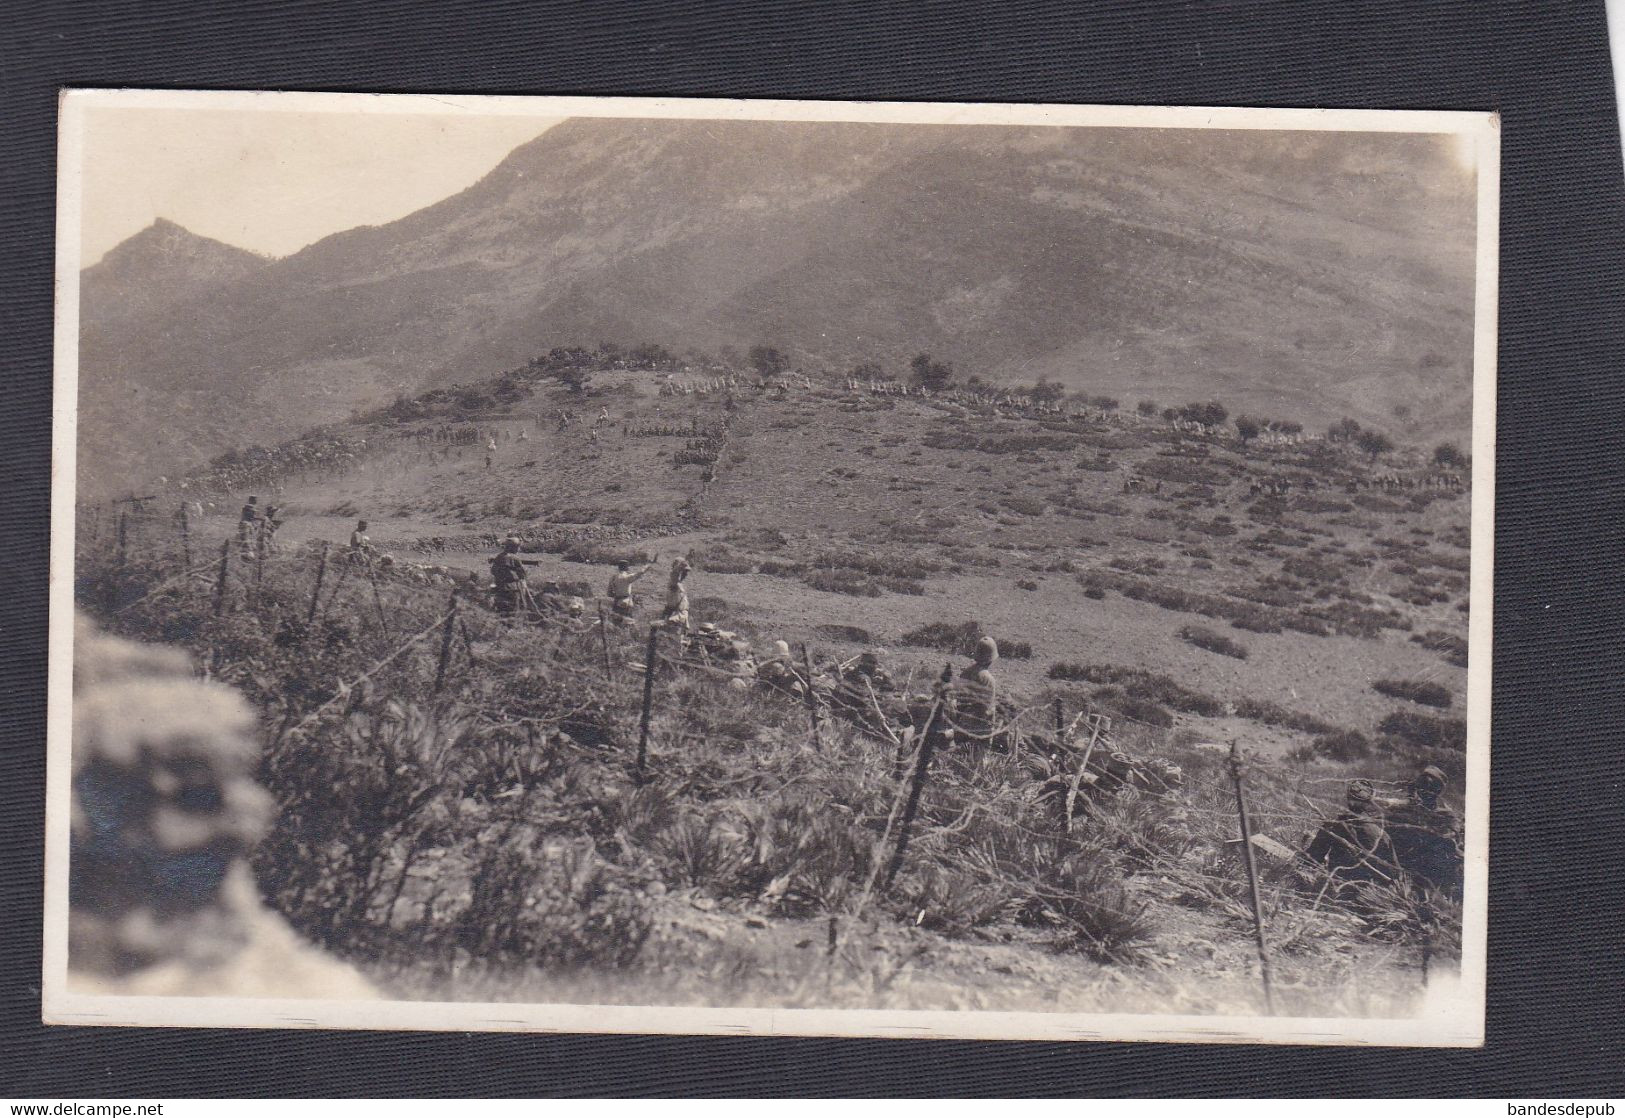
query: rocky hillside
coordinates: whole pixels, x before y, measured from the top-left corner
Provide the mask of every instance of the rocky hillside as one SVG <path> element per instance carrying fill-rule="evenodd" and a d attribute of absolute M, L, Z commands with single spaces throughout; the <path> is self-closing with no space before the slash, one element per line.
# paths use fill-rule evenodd
<path fill-rule="evenodd" d="M 1219 396 L 1235 407 L 1316 424 L 1348 414 L 1417 438 L 1463 433 L 1469 420 L 1473 191 L 1439 138 L 1129 130 L 570 120 L 524 146 L 469 190 L 389 225 L 341 232 L 281 261 L 236 267 L 197 251 L 185 283 L 143 260 L 173 260 L 126 245 L 85 275 L 81 375 L 84 487 L 103 491 L 233 446 L 272 442 L 403 393 L 482 378 L 560 345 L 656 341 L 678 352 L 773 344 L 810 369 L 872 360 L 894 369 L 921 350 L 991 380 L 1030 382 L 1041 376 L 1126 399 Z"/>

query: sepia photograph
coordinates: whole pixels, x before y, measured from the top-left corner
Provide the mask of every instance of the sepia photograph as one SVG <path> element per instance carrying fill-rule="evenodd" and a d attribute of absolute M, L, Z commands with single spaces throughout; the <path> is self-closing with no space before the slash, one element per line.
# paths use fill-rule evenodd
<path fill-rule="evenodd" d="M 1480 1046 L 1484 1031 L 1499 132 L 1489 113 L 74 90 L 61 96 L 44 1013 L 49 1023 Z"/>

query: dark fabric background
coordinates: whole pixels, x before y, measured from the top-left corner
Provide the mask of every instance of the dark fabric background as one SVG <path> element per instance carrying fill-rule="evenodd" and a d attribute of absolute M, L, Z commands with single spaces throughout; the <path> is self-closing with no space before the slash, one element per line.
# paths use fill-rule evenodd
<path fill-rule="evenodd" d="M 1491 0 L 1037 3 L 646 4 L 628 0 L 581 4 L 296 0 L 93 2 L 16 0 L 0 9 L 5 155 L 0 160 L 0 577 L 0 958 L 0 1096 L 647 1094 L 1187 1094 L 1572 1096 L 1625 1094 L 1625 939 L 1619 873 L 1622 849 L 1620 700 L 1621 408 L 1625 394 L 1625 198 L 1602 4 Z M 66 85 L 1475 109 L 1500 110 L 1504 119 L 1489 1044 L 1484 1051 L 1372 1051 L 1250 1047 L 64 1029 L 41 1029 L 38 1014 L 55 96 Z"/>

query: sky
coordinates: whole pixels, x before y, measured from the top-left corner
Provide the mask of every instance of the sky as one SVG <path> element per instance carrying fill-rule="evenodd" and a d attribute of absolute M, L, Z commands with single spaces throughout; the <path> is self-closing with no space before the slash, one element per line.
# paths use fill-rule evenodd
<path fill-rule="evenodd" d="M 494 112 L 422 113 L 370 110 L 364 107 L 328 111 L 267 108 L 183 109 L 150 106 L 96 107 L 85 112 L 81 265 L 93 265 L 111 248 L 163 217 L 193 232 L 267 256 L 285 256 L 331 234 L 359 226 L 385 224 L 462 191 L 483 177 L 516 147 L 538 136 L 564 118 Z M 1454 154 L 1465 169 L 1474 161 L 1469 141 L 1453 137 Z"/>
<path fill-rule="evenodd" d="M 337 231 L 390 222 L 467 188 L 486 174 L 516 147 L 540 135 L 559 120 L 532 116 L 422 115 L 321 112 L 99 108 L 85 114 L 81 264 L 92 265 L 109 249 L 163 217 L 201 235 L 269 256 L 284 256 Z"/>

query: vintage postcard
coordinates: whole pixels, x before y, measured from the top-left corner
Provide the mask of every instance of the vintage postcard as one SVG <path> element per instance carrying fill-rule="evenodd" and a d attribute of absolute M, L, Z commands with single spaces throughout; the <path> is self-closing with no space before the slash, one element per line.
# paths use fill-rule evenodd
<path fill-rule="evenodd" d="M 62 103 L 44 1017 L 50 1023 L 1480 1045 L 1485 975 L 1499 121 L 1488 113 L 148 92 L 68 91 Z"/>

